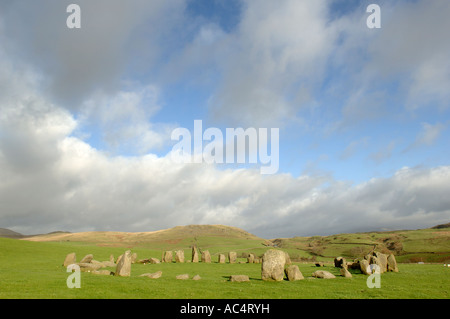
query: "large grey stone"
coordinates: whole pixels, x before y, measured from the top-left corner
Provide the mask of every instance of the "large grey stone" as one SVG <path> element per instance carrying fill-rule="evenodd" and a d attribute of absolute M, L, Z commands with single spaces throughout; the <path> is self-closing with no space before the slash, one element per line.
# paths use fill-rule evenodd
<path fill-rule="evenodd" d="M 175 262 L 179 263 L 183 263 L 185 262 L 184 251 L 182 250 L 177 250 L 175 253 Z"/>
<path fill-rule="evenodd" d="M 291 265 L 285 269 L 285 273 L 288 280 L 290 281 L 303 280 L 304 278 L 302 274 L 297 265 Z"/>
<path fill-rule="evenodd" d="M 211 256 L 208 250 L 204 250 L 206 251 L 202 251 L 201 258 L 202 262 L 207 263 L 211 263 Z"/>
<path fill-rule="evenodd" d="M 132 255 L 130 249 L 123 254 L 123 255 L 116 267 L 116 269 L 115 276 L 128 277 L 131 275 L 131 264 Z"/>
<path fill-rule="evenodd" d="M 277 281 L 282 281 L 284 276 L 284 268 L 286 261 L 286 257 L 285 252 L 279 250 L 271 249 L 266 251 L 263 257 L 261 268 L 261 274 L 262 280 L 268 281 L 272 280 Z"/>
<path fill-rule="evenodd" d="M 237 253 L 232 251 L 233 252 L 229 252 L 228 255 L 229 263 L 236 263 L 237 257 Z"/>

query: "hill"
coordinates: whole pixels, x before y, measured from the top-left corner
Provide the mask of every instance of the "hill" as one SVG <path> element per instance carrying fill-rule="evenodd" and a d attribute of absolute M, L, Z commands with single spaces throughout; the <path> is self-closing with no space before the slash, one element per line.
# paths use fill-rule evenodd
<path fill-rule="evenodd" d="M 290 252 L 291 258 L 302 260 L 329 260 L 337 256 L 341 256 L 351 259 L 363 256 L 373 249 L 376 245 L 376 250 L 386 253 L 392 253 L 397 256 L 397 261 L 402 262 L 442 262 L 446 263 L 450 262 L 450 225 L 446 224 L 426 229 L 390 231 L 340 234 L 328 236 L 297 237 L 289 238 L 279 238 L 271 240 L 275 246 L 281 248 Z"/>
<path fill-rule="evenodd" d="M 14 231 L 4 228 L 0 228 L 0 237 L 9 238 L 21 238 L 25 237 L 24 235 Z"/>
<path fill-rule="evenodd" d="M 220 247 L 234 247 L 238 249 L 246 247 L 258 247 L 267 241 L 243 230 L 235 227 L 219 225 L 189 225 L 187 226 L 178 226 L 168 229 L 149 232 L 124 232 L 102 231 L 71 233 L 51 233 L 43 235 L 39 235 L 23 238 L 23 240 L 41 242 L 52 242 L 56 241 L 93 243 L 99 246 L 122 247 L 140 247 L 154 249 L 180 249 L 189 248 L 194 244 L 205 249 L 207 248 L 220 249 Z"/>
<path fill-rule="evenodd" d="M 296 237 L 290 238 L 278 238 L 269 240 L 258 237 L 239 228 L 220 225 L 199 225 L 179 226 L 159 231 L 130 233 L 124 232 L 90 232 L 70 233 L 58 232 L 22 238 L 22 240 L 45 242 L 68 242 L 89 243 L 105 247 L 126 247 L 133 248 L 137 247 L 158 250 L 189 249 L 194 243 L 201 249 L 209 249 L 211 253 L 216 253 L 234 250 L 243 255 L 250 252 L 260 256 L 269 246 L 278 247 L 288 252 L 292 259 L 296 261 L 325 261 L 330 262 L 338 255 L 349 259 L 358 258 L 366 254 L 376 246 L 379 251 L 396 254 L 398 262 L 450 262 L 450 228 L 445 224 L 426 229 L 339 234 L 328 236 Z"/>

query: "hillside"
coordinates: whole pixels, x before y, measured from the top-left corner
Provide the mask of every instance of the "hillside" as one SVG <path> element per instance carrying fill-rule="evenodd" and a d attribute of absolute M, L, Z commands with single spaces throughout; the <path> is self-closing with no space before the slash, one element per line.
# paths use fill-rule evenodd
<path fill-rule="evenodd" d="M 89 243 L 105 247 L 138 247 L 158 250 L 181 249 L 188 249 L 194 244 L 203 249 L 208 249 L 213 253 L 223 252 L 232 249 L 238 251 L 243 255 L 251 252 L 259 256 L 270 246 L 278 247 L 288 252 L 294 261 L 326 261 L 330 262 L 337 256 L 342 256 L 349 259 L 358 258 L 366 254 L 376 246 L 379 251 L 396 254 L 398 262 L 450 262 L 450 228 L 445 224 L 426 229 L 342 234 L 323 236 L 280 238 L 268 240 L 258 237 L 239 228 L 220 225 L 199 225 L 179 226 L 159 231 L 130 233 L 124 232 L 89 232 L 71 233 L 59 232 L 22 238 L 22 240 L 45 242 L 66 242 Z"/>
<path fill-rule="evenodd" d="M 427 229 L 378 232 L 340 234 L 328 236 L 298 237 L 290 238 L 278 238 L 272 240 L 274 245 L 290 252 L 291 256 L 300 260 L 330 260 L 337 256 L 342 256 L 350 259 L 360 257 L 366 254 L 375 247 L 379 251 L 396 255 L 399 262 L 442 262 L 446 263 L 450 262 L 450 224 L 438 226 Z"/>
<path fill-rule="evenodd" d="M 0 228 L 0 237 L 9 238 L 21 238 L 25 237 L 24 235 L 14 231 L 4 228 Z"/>
<path fill-rule="evenodd" d="M 257 247 L 268 241 L 235 227 L 219 225 L 189 225 L 187 226 L 178 226 L 168 229 L 149 232 L 111 232 L 102 231 L 71 233 L 53 233 L 28 237 L 22 239 L 27 241 L 48 242 L 78 242 L 93 243 L 99 246 L 122 247 L 142 247 L 154 249 L 173 249 L 190 248 L 193 244 L 204 248 L 225 246 L 241 248 L 246 247 Z"/>

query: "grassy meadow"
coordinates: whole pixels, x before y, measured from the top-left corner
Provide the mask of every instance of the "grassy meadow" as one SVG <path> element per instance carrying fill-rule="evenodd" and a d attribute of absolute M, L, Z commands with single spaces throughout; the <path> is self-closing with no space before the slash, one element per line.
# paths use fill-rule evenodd
<path fill-rule="evenodd" d="M 98 244 L 86 242 L 62 241 L 35 242 L 23 240 L 0 238 L 0 299 L 7 299 L 173 299 L 335 299 L 339 298 L 366 299 L 374 298 L 379 299 L 448 299 L 450 295 L 450 268 L 439 264 L 399 264 L 400 273 L 385 273 L 381 275 L 381 288 L 367 288 L 366 281 L 368 277 L 355 270 L 351 270 L 353 278 L 346 278 L 339 276 L 339 269 L 328 262 L 324 268 L 317 268 L 313 263 L 295 262 L 306 279 L 299 281 L 265 282 L 261 280 L 260 264 L 234 263 L 217 264 L 217 253 L 231 251 L 245 251 L 262 253 L 269 248 L 261 245 L 261 241 L 253 238 L 223 238 L 206 236 L 195 240 L 197 244 L 204 244 L 212 254 L 212 263 L 190 263 L 132 264 L 131 277 L 120 277 L 97 275 L 85 272 L 81 272 L 81 288 L 68 289 L 66 282 L 69 275 L 62 264 L 67 253 L 76 252 L 78 262 L 87 254 L 93 254 L 95 259 L 99 261 L 109 260 L 111 253 L 116 258 L 129 248 L 138 255 L 138 260 L 152 257 L 161 258 L 162 250 L 176 248 L 174 245 L 190 244 L 190 240 L 162 243 L 158 246 L 142 243 L 133 247 L 127 246 Z M 318 269 L 329 271 L 337 276 L 330 280 L 312 278 L 311 274 Z M 250 282 L 237 283 L 229 281 L 229 275 L 248 274 Z M 198 274 L 202 279 L 198 281 L 190 280 L 177 280 L 174 276 L 186 273 L 191 277 Z M 138 275 L 162 270 L 163 275 L 158 279 L 152 279 Z M 191 249 L 184 247 L 186 260 L 191 259 Z M 237 260 L 244 261 L 244 257 Z"/>

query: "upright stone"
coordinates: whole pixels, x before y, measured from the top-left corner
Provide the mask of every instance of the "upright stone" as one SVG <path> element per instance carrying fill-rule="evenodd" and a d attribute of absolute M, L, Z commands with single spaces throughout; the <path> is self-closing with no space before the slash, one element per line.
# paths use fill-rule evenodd
<path fill-rule="evenodd" d="M 172 261 L 172 251 L 165 251 L 164 253 L 163 251 L 162 262 L 167 263 L 171 263 Z"/>
<path fill-rule="evenodd" d="M 137 258 L 137 253 L 133 253 L 131 256 L 131 263 L 134 264 L 136 262 Z"/>
<path fill-rule="evenodd" d="M 84 257 L 83 258 L 80 262 L 81 263 L 90 263 L 93 259 L 93 255 L 91 254 L 89 254 Z"/>
<path fill-rule="evenodd" d="M 131 275 L 131 264 L 132 255 L 130 250 L 127 250 L 122 256 L 122 257 L 117 265 L 116 269 L 115 276 L 128 277 Z"/>
<path fill-rule="evenodd" d="M 235 263 L 236 263 L 237 257 L 237 256 L 236 252 L 229 252 L 228 255 L 229 262 L 230 264 Z"/>
<path fill-rule="evenodd" d="M 175 262 L 180 263 L 184 263 L 185 259 L 184 256 L 184 251 L 182 250 L 178 250 L 177 252 L 176 250 L 175 257 Z"/>
<path fill-rule="evenodd" d="M 201 258 L 202 262 L 209 263 L 211 263 L 211 256 L 208 250 L 204 250 L 206 251 L 202 251 L 202 253 Z"/>
<path fill-rule="evenodd" d="M 109 260 L 111 263 L 115 263 L 114 256 L 115 255 L 111 254 Z"/>
<path fill-rule="evenodd" d="M 262 280 L 268 281 L 272 280 L 277 281 L 282 281 L 284 276 L 284 268 L 286 261 L 286 257 L 285 252 L 279 250 L 271 249 L 266 251 L 263 257 L 261 267 L 261 272 Z"/>
<path fill-rule="evenodd" d="M 254 254 L 250 253 L 248 257 L 247 258 L 247 262 L 251 264 L 254 262 L 254 258 L 255 258 Z"/>
<path fill-rule="evenodd" d="M 387 258 L 388 256 L 385 254 L 379 252 L 375 252 L 374 255 L 376 255 L 376 256 L 378 260 L 378 264 L 380 267 L 381 273 L 383 273 L 387 271 L 387 263 L 388 265 Z"/>
<path fill-rule="evenodd" d="M 218 257 L 218 263 L 225 263 L 226 259 L 226 256 L 223 254 L 219 254 Z"/>
<path fill-rule="evenodd" d="M 285 269 L 285 273 L 288 280 L 290 281 L 303 280 L 304 278 L 297 265 L 291 265 Z"/>
<path fill-rule="evenodd" d="M 369 263 L 366 259 L 363 259 L 359 261 L 359 264 L 361 272 L 366 275 L 371 275 L 370 268 L 369 269 L 370 264 Z"/>
<path fill-rule="evenodd" d="M 352 276 L 350 272 L 349 272 L 347 268 L 343 267 L 340 269 L 340 273 L 343 277 L 348 278 L 352 278 Z"/>
<path fill-rule="evenodd" d="M 71 264 L 75 264 L 76 262 L 76 255 L 73 251 L 73 253 L 69 253 L 68 256 L 67 254 L 63 263 L 63 266 L 66 267 Z"/>
<path fill-rule="evenodd" d="M 399 272 L 399 271 L 395 257 L 393 254 L 390 254 L 387 258 L 387 271 L 392 272 Z"/>
<path fill-rule="evenodd" d="M 199 261 L 199 257 L 197 247 L 194 245 L 192 248 L 192 262 L 194 263 L 198 263 Z"/>

